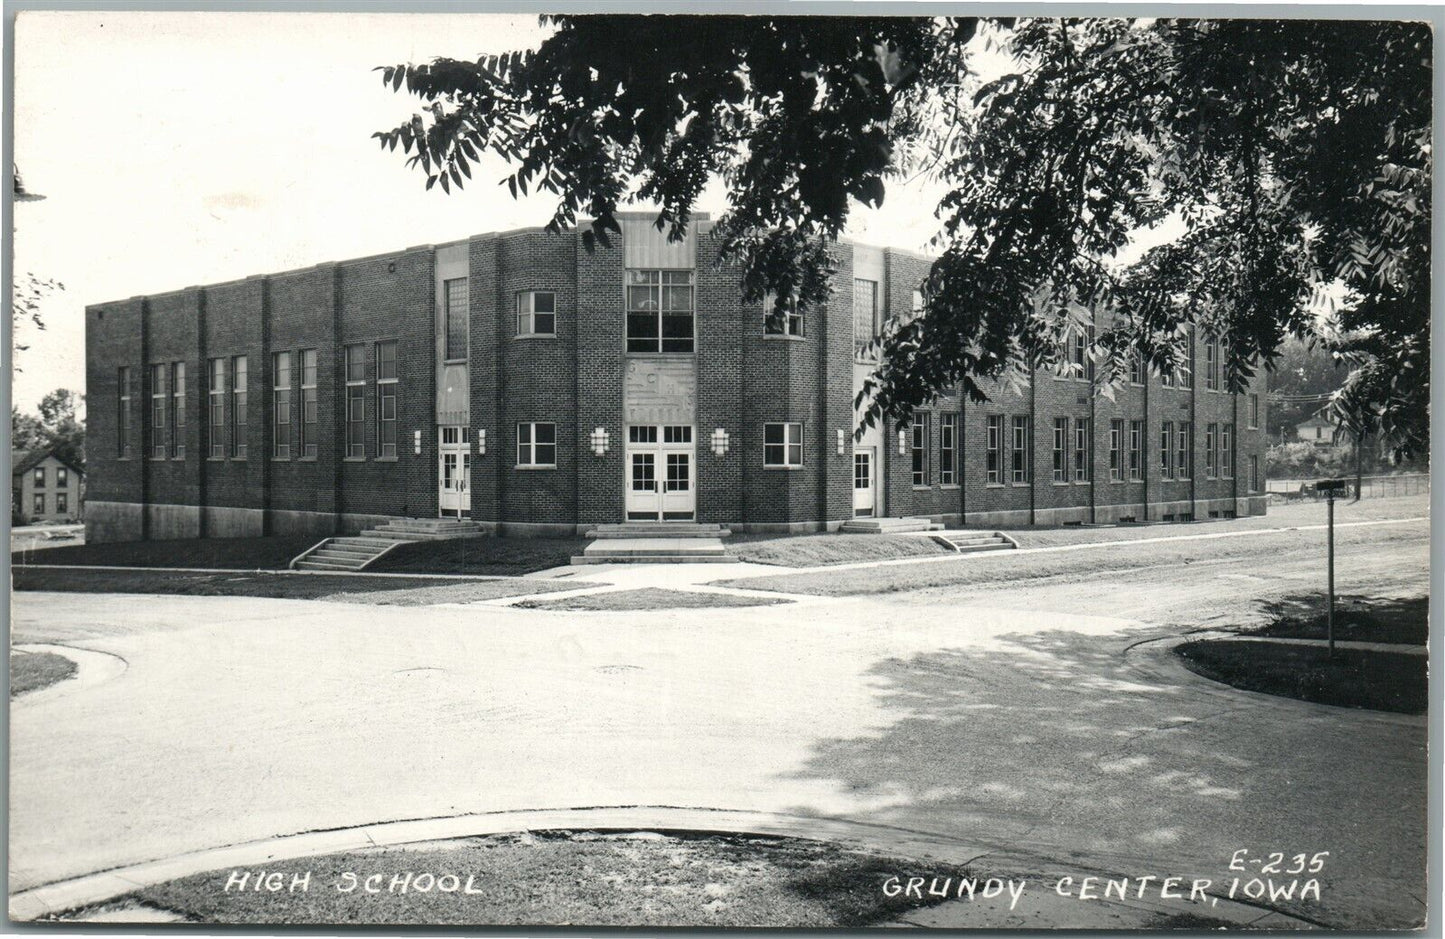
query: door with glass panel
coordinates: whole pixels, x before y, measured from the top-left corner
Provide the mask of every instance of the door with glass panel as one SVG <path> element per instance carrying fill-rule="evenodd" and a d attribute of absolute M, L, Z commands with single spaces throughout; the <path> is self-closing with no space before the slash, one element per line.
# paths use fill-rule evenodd
<path fill-rule="evenodd" d="M 855 517 L 869 517 L 875 514 L 877 486 L 875 460 L 876 448 L 869 447 L 856 449 L 853 454 L 854 462 L 853 508 Z"/>
<path fill-rule="evenodd" d="M 695 517 L 695 457 L 694 428 L 688 425 L 640 425 L 629 427 L 626 454 L 626 509 L 628 521 L 688 520 Z"/>
<path fill-rule="evenodd" d="M 458 426 L 441 426 L 439 430 L 439 495 L 440 515 L 461 517 L 469 514 L 471 509 L 469 485 L 470 442 L 469 428 Z"/>

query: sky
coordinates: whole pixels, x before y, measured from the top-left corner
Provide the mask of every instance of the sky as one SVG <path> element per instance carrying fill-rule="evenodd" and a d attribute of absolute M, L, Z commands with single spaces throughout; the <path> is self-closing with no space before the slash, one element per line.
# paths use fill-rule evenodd
<path fill-rule="evenodd" d="M 417 99 L 384 87 L 374 67 L 446 56 L 465 59 L 535 45 L 546 35 L 534 16 L 481 14 L 178 13 L 19 12 L 15 32 L 15 159 L 27 189 L 46 198 L 13 206 L 15 271 L 61 281 L 66 287 L 45 299 L 43 332 L 22 326 L 15 338 L 31 347 L 19 355 L 12 381 L 12 402 L 26 412 L 55 387 L 84 391 L 83 313 L 85 305 L 545 223 L 553 207 L 547 198 L 513 199 L 499 181 L 507 171 L 499 158 L 488 161 L 462 193 L 425 192 L 422 173 L 405 167 L 401 153 L 383 152 L 370 134 L 399 125 L 415 111 Z M 937 186 L 922 182 L 892 187 L 880 210 L 857 208 L 848 235 L 872 243 L 923 251 L 936 229 Z M 697 208 L 717 215 L 726 209 L 723 188 L 713 185 Z"/>

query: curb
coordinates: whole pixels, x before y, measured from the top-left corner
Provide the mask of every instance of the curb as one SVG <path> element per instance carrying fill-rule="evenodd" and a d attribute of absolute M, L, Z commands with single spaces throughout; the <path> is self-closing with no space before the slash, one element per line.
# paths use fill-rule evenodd
<path fill-rule="evenodd" d="M 14 650 L 29 653 L 50 653 L 61 656 L 75 663 L 77 667 L 76 674 L 71 678 L 16 697 L 12 703 L 12 707 L 27 707 L 83 691 L 120 676 L 128 667 L 126 660 L 114 654 L 64 645 L 35 643 L 13 645 Z"/>
<path fill-rule="evenodd" d="M 614 806 L 562 809 L 506 811 L 397 821 L 305 833 L 204 850 L 135 864 L 35 887 L 10 896 L 9 919 L 20 922 L 110 901 L 145 887 L 213 870 L 264 865 L 327 854 L 461 838 L 544 830 L 678 831 L 784 837 L 831 842 L 844 847 L 897 853 L 911 860 L 929 860 L 962 866 L 992 855 L 1004 858 L 987 847 L 967 844 L 947 835 L 838 818 L 756 811 L 667 806 Z M 1269 919 L 1271 928 L 1303 929 L 1316 925 L 1267 908 L 1212 896 L 1208 916 L 1242 926 Z M 910 919 L 930 913 L 930 925 L 946 926 L 974 907 L 961 901 L 913 912 L 887 925 L 916 926 Z M 1185 912 L 1202 904 L 1189 903 L 1176 908 L 1158 901 L 1110 901 L 1109 906 L 1148 916 Z M 1023 857 L 1009 856 L 1009 861 L 1038 870 Z M 1075 876 L 1095 873 L 1081 868 L 1071 871 Z"/>

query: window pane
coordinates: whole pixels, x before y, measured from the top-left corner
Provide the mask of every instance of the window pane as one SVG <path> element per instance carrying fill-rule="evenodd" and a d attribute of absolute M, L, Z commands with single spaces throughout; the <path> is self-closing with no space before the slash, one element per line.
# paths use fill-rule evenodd
<path fill-rule="evenodd" d="M 346 368 L 346 380 L 350 382 L 364 380 L 365 374 L 365 347 L 361 345 L 350 345 L 345 348 Z"/>
<path fill-rule="evenodd" d="M 445 304 L 446 346 L 445 357 L 451 360 L 468 358 L 469 287 L 466 277 L 446 280 L 444 286 Z"/>
<path fill-rule="evenodd" d="M 388 381 L 397 379 L 396 361 L 397 351 L 397 343 L 393 341 L 377 343 L 377 381 Z"/>
<path fill-rule="evenodd" d="M 556 333 L 555 324 L 555 315 L 551 313 L 538 313 L 534 315 L 534 321 L 532 329 L 532 333 L 543 335 L 552 335 Z"/>
<path fill-rule="evenodd" d="M 556 439 L 556 431 L 555 424 L 549 423 L 540 423 L 536 425 L 536 440 L 539 445 L 554 444 Z"/>
<path fill-rule="evenodd" d="M 538 313 L 555 313 L 555 293 L 548 291 L 539 291 L 532 294 L 532 311 Z"/>

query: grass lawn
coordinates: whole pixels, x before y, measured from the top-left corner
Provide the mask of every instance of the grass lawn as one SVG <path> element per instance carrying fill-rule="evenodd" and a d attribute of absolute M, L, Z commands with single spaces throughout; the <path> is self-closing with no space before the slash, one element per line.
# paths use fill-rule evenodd
<path fill-rule="evenodd" d="M 791 567 L 808 567 L 844 563 L 952 554 L 952 550 L 925 536 L 829 533 L 813 533 L 802 535 L 762 535 L 735 534 L 724 541 L 728 554 L 742 561 Z"/>
<path fill-rule="evenodd" d="M 1219 640 L 1202 640 L 1181 645 L 1175 649 L 1189 669 L 1205 677 L 1239 688 L 1328 705 L 1416 714 L 1424 713 L 1428 704 L 1427 657 L 1422 655 L 1337 649 L 1333 660 L 1327 658 L 1327 648 L 1274 643 Z"/>
<path fill-rule="evenodd" d="M 346 576 L 260 572 L 244 574 L 90 570 L 30 570 L 18 568 L 13 571 L 14 589 L 94 593 L 127 593 L 202 596 L 234 596 L 337 601 L 376 605 L 400 605 L 405 606 L 467 602 L 595 586 L 587 583 L 512 579 L 457 581 L 422 578 Z"/>
<path fill-rule="evenodd" d="M 54 653 L 45 652 L 31 653 L 12 650 L 10 670 L 10 697 L 13 698 L 24 693 L 41 689 L 73 677 L 77 671 L 76 664 L 68 658 Z"/>
<path fill-rule="evenodd" d="M 91 566 L 221 568 L 248 570 L 286 569 L 292 559 L 318 542 L 321 538 L 307 535 L 245 538 L 210 538 L 40 547 L 12 552 L 12 565 L 41 564 Z"/>
<path fill-rule="evenodd" d="M 1336 641 L 1358 641 L 1425 645 L 1428 640 L 1428 596 L 1404 600 L 1374 600 L 1361 597 L 1337 597 L 1334 631 Z M 1276 620 L 1249 634 L 1276 638 L 1326 639 L 1328 635 L 1328 616 L 1318 595 L 1310 595 L 1307 604 L 1287 601 L 1276 605 Z"/>
<path fill-rule="evenodd" d="M 747 607 L 792 602 L 783 598 L 749 597 L 723 594 L 680 591 L 656 588 L 643 588 L 565 598 L 528 600 L 515 605 L 523 608 L 565 611 L 639 611 L 696 608 Z"/>
<path fill-rule="evenodd" d="M 519 575 L 569 564 L 571 557 L 581 553 L 591 541 L 585 538 L 529 538 L 488 536 L 479 538 L 409 543 L 394 549 L 368 569 L 380 572 L 485 575 Z"/>
<path fill-rule="evenodd" d="M 230 870 L 198 875 L 138 891 L 128 899 L 181 913 L 194 922 L 259 924 L 494 925 L 674 926 L 827 928 L 863 926 L 891 921 L 908 910 L 941 902 L 924 891 L 924 899 L 885 896 L 882 887 L 890 876 L 971 877 L 960 867 L 895 859 L 818 842 L 750 836 L 665 836 L 653 833 L 618 835 L 558 832 L 456 840 L 423 847 L 392 848 L 303 859 L 269 866 L 287 875 L 311 871 L 308 892 L 224 891 Z M 370 875 L 383 892 L 339 891 L 337 884 L 364 883 Z M 390 892 L 392 878 L 411 874 L 405 891 Z M 431 875 L 424 893 L 416 889 L 418 875 Z M 436 888 L 448 874 L 447 892 Z"/>

